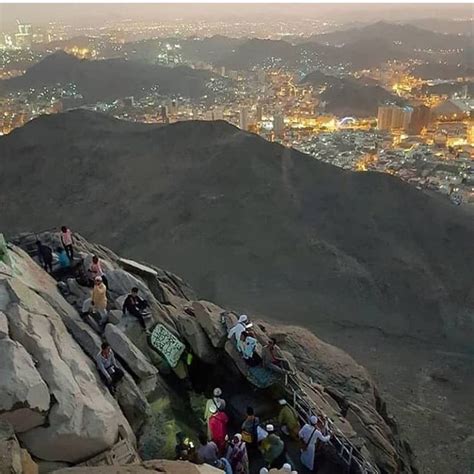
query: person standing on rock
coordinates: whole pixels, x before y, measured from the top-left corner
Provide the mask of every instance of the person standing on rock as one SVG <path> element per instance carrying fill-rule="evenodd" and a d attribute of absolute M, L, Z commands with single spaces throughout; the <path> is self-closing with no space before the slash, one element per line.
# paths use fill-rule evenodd
<path fill-rule="evenodd" d="M 266 426 L 266 431 L 268 432 L 268 436 L 261 442 L 260 448 L 267 467 L 280 469 L 286 461 L 286 454 L 285 443 L 281 439 L 275 432 L 274 426 L 271 423 Z"/>
<path fill-rule="evenodd" d="M 71 262 L 73 262 L 74 258 L 73 243 L 73 236 L 71 231 L 68 227 L 64 226 L 61 227 L 61 232 L 60 236 L 61 242 Z"/>
<path fill-rule="evenodd" d="M 210 407 L 211 415 L 209 421 L 209 428 L 211 440 L 215 442 L 218 448 L 221 455 L 223 454 L 226 446 L 227 432 L 227 427 L 229 419 L 225 412 L 221 408 L 217 409 L 214 405 Z"/>
<path fill-rule="evenodd" d="M 104 342 L 101 347 L 101 350 L 96 357 L 96 361 L 99 372 L 104 381 L 107 385 L 112 393 L 115 394 L 116 386 L 124 376 L 124 372 L 118 367 L 117 367 L 114 354 L 110 346 L 107 342 Z"/>
<path fill-rule="evenodd" d="M 91 264 L 88 270 L 90 281 L 93 285 L 96 277 L 101 277 L 103 282 L 106 287 L 108 287 L 108 282 L 104 273 L 102 269 L 101 263 L 98 256 L 94 255 L 92 258 Z"/>
<path fill-rule="evenodd" d="M 38 256 L 40 263 L 45 271 L 52 273 L 53 252 L 50 246 L 44 245 L 39 239 L 36 242 L 38 252 Z"/>
<path fill-rule="evenodd" d="M 233 336 L 235 336 L 236 344 L 237 347 L 240 352 L 242 351 L 241 346 L 241 335 L 250 325 L 248 322 L 248 316 L 244 314 L 239 317 L 238 321 L 230 330 L 228 334 L 228 339 L 232 339 Z"/>
<path fill-rule="evenodd" d="M 267 343 L 263 348 L 262 353 L 262 363 L 264 367 L 272 371 L 277 373 L 284 374 L 288 372 L 287 367 L 286 361 L 277 355 L 277 347 L 275 338 L 270 338 Z"/>
<path fill-rule="evenodd" d="M 226 456 L 230 463 L 234 474 L 249 474 L 249 462 L 246 444 L 242 439 L 242 434 L 235 434 L 228 448 L 227 454 Z"/>
<path fill-rule="evenodd" d="M 246 442 L 247 446 L 257 446 L 258 440 L 258 434 L 259 418 L 255 416 L 254 410 L 250 405 L 246 410 L 247 415 L 241 427 L 242 431 L 242 439 Z"/>
<path fill-rule="evenodd" d="M 300 423 L 297 415 L 293 408 L 289 406 L 287 400 L 281 399 L 279 403 L 281 407 L 278 417 L 278 422 L 281 428 L 282 432 L 290 436 L 293 440 L 299 440 Z"/>
<path fill-rule="evenodd" d="M 94 287 L 92 293 L 91 304 L 93 308 L 100 316 L 100 324 L 105 325 L 107 318 L 107 294 L 106 296 L 107 289 L 102 280 L 102 277 L 99 276 L 94 279 Z"/>
<path fill-rule="evenodd" d="M 301 463 L 311 471 L 313 471 L 315 467 L 315 458 L 316 448 L 318 440 L 324 443 L 328 443 L 332 435 L 323 435 L 321 431 L 318 428 L 318 417 L 314 415 L 310 417 L 309 423 L 305 424 L 298 434 L 303 446 L 301 450 Z"/>
<path fill-rule="evenodd" d="M 211 435 L 209 427 L 209 420 L 211 416 L 212 412 L 211 411 L 211 407 L 215 408 L 215 411 L 220 410 L 225 410 L 226 406 L 225 399 L 221 398 L 222 394 L 222 390 L 217 387 L 213 391 L 213 397 L 207 400 L 204 412 L 204 417 L 208 430 L 208 435 Z"/>

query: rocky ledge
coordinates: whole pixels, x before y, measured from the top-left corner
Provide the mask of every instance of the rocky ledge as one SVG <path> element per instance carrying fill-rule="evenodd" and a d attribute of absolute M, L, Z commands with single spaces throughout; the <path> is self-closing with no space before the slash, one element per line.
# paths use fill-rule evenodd
<path fill-rule="evenodd" d="M 121 258 L 108 249 L 88 242 L 80 236 L 76 236 L 76 249 L 87 265 L 92 255 L 99 255 L 108 281 L 109 321 L 102 333 L 93 321 L 82 318 L 79 311 L 85 298 L 90 297 L 90 289 L 67 276 L 59 283 L 43 270 L 32 257 L 37 237 L 55 249 L 58 242 L 55 233 L 19 236 L 0 257 L 0 421 L 6 422 L 14 430 L 0 444 L 2 450 L 7 443 L 17 443 L 32 464 L 39 466 L 40 472 L 82 472 L 71 466 L 87 465 L 90 473 L 94 464 L 139 462 L 135 447 L 142 460 L 174 457 L 174 435 L 180 430 L 195 438 L 202 427 L 202 411 L 205 397 L 215 385 L 222 387 L 232 417 L 239 421 L 247 404 L 253 404 L 262 419 L 271 419 L 277 408 L 278 386 L 258 390 L 248 382 L 242 362 L 227 338 L 221 316 L 226 310 L 211 302 L 200 300 L 179 277 L 153 266 Z M 251 315 L 261 345 L 273 336 L 297 371 L 315 405 L 330 418 L 346 437 L 383 473 L 416 472 L 410 446 L 399 437 L 395 420 L 387 413 L 387 409 L 367 371 L 344 352 L 323 342 L 304 328 L 272 325 L 265 321 L 254 320 Z M 194 356 L 191 366 L 182 360 L 174 367 L 150 345 L 149 338 L 135 318 L 122 315 L 121 306 L 124 296 L 135 285 L 150 304 L 151 316 L 148 326 L 163 325 L 185 346 L 185 353 Z M 104 338 L 111 345 L 125 373 L 114 398 L 101 381 L 93 360 Z M 129 453 L 112 462 L 107 455 L 119 443 L 125 443 Z M 141 465 L 128 472 L 150 472 L 150 466 Z M 16 458 L 16 473 L 27 472 Z"/>

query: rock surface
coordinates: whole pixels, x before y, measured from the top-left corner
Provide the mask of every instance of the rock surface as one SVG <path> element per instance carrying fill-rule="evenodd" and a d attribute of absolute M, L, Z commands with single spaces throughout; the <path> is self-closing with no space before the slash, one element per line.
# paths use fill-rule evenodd
<path fill-rule="evenodd" d="M 405 444 L 398 438 L 396 425 L 387 414 L 385 406 L 366 370 L 344 352 L 323 342 L 303 328 L 272 325 L 264 321 L 255 320 L 250 313 L 257 339 L 263 345 L 270 336 L 276 338 L 281 349 L 288 355 L 317 411 L 326 413 L 367 459 L 386 473 L 413 472 L 411 454 Z M 0 290 L 0 304 L 8 319 L 10 337 L 20 343 L 39 362 L 38 371 L 56 400 L 47 414 L 54 424 L 57 410 L 65 419 L 57 427 L 68 429 L 75 415 L 70 409 L 77 401 L 71 400 L 73 391 L 86 406 L 92 393 L 99 392 L 108 401 L 110 396 L 97 377 L 97 371 L 92 361 L 100 349 L 101 337 L 83 320 L 56 290 L 53 280 L 43 275 L 43 282 L 29 276 L 27 285 L 15 275 L 9 277 L 5 284 L 6 291 Z M 189 299 L 192 293 L 178 278 L 161 270 L 122 260 L 107 249 L 90 244 L 78 236 L 80 252 L 99 254 L 110 276 L 109 295 L 110 310 L 119 312 L 123 297 L 130 285 L 137 286 L 150 303 L 154 321 L 163 324 L 187 344 L 205 370 L 216 370 L 216 376 L 224 374 L 232 384 L 247 374 L 248 368 L 227 337 L 227 329 L 235 323 L 237 315 L 226 312 L 222 322 L 224 309 L 210 302 Z M 181 409 L 187 417 L 192 410 L 182 387 L 174 395 L 155 367 L 166 364 L 157 352 L 151 349 L 146 336 L 133 317 L 125 316 L 116 324 L 107 324 L 104 335 L 113 348 L 126 373 L 117 388 L 117 402 L 135 432 L 140 436 L 146 431 L 148 442 L 160 449 L 168 448 L 175 433 L 166 429 L 166 440 L 152 438 L 157 428 L 151 421 L 171 427 L 177 412 Z M 109 433 L 102 423 L 107 418 L 101 410 L 102 419 L 87 422 L 82 417 L 73 421 L 77 431 L 69 429 L 69 436 L 78 437 L 74 450 L 89 449 L 87 442 L 92 441 L 103 449 L 112 442 L 106 437 Z M 22 434 L 21 439 L 32 453 L 42 452 L 41 458 L 75 462 L 65 445 L 61 447 L 62 457 L 52 456 L 42 443 L 53 440 L 53 434 L 49 427 L 39 427 Z M 73 364 L 71 353 L 78 350 L 85 363 L 79 367 Z M 87 395 L 81 389 L 87 379 L 94 382 Z M 45 361 L 45 346 L 52 347 L 51 361 Z M 68 285 L 79 297 L 82 291 L 69 281 Z M 179 398 L 178 411 L 171 402 L 174 397 Z M 186 363 L 181 363 L 182 377 L 186 377 Z M 52 363 L 61 376 L 53 377 Z M 154 401 L 150 406 L 145 394 L 152 396 Z M 154 393 L 146 383 L 153 379 Z M 166 417 L 154 416 L 163 412 L 168 406 Z M 117 410 L 116 401 L 111 401 L 112 409 Z M 64 380 L 69 380 L 69 387 L 63 386 Z M 101 433 L 102 438 L 97 438 L 96 431 Z M 26 333 L 29 324 L 34 328 Z M 222 364 L 224 372 L 217 372 Z"/>
<path fill-rule="evenodd" d="M 116 354 L 140 381 L 142 387 L 147 387 L 145 391 L 146 394 L 151 392 L 155 389 L 158 370 L 150 363 L 147 358 L 119 328 L 112 324 L 107 324 L 104 333 L 105 338 Z"/>
<path fill-rule="evenodd" d="M 17 433 L 22 433 L 43 424 L 50 406 L 50 395 L 48 387 L 38 372 L 30 355 L 21 344 L 7 337 L 0 340 L 0 420 L 5 420 L 12 424 Z"/>
<path fill-rule="evenodd" d="M 18 361 L 25 361 L 24 370 L 29 370 L 33 390 L 28 390 L 24 398 L 46 414 L 48 423 L 41 426 L 23 426 L 18 435 L 23 445 L 36 457 L 44 460 L 76 462 L 86 459 L 113 445 L 117 439 L 120 425 L 131 433 L 129 425 L 111 396 L 100 382 L 95 366 L 68 332 L 60 315 L 47 299 L 71 314 L 77 314 L 58 292 L 54 280 L 44 272 L 21 250 L 14 248 L 9 251 L 12 261 L 13 275 L 7 276 L 3 274 L 0 280 L 0 293 L 9 297 L 2 297 L 2 308 L 8 319 L 10 337 L 15 345 L 8 343 L 8 339 L 2 339 L 21 356 Z M 22 377 L 17 377 L 17 386 L 21 388 Z M 3 402 L 4 391 L 0 396 Z"/>

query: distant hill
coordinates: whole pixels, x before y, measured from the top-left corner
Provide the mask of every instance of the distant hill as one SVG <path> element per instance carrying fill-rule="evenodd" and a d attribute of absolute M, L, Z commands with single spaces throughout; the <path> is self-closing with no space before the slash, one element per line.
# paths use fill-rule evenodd
<path fill-rule="evenodd" d="M 403 101 L 380 86 L 376 85 L 367 85 L 354 79 L 342 79 L 332 76 L 326 75 L 319 71 L 315 71 L 302 78 L 301 83 L 310 84 L 317 87 L 326 86 L 325 90 L 320 95 L 321 100 L 326 101 L 326 111 L 334 114 L 338 116 L 347 116 L 347 115 L 360 117 L 375 116 L 379 105 L 388 102 L 403 104 Z"/>
<path fill-rule="evenodd" d="M 206 86 L 211 76 L 208 72 L 196 70 L 186 67 L 170 68 L 122 59 L 97 60 L 82 60 L 60 51 L 47 57 L 27 70 L 24 75 L 0 82 L 0 93 L 4 93 L 17 90 L 38 89 L 49 85 L 74 83 L 87 102 L 106 101 L 128 96 L 141 96 L 152 88 L 157 88 L 162 94 L 173 94 L 196 98 L 211 92 Z"/>
<path fill-rule="evenodd" d="M 391 176 L 375 173 L 353 173 L 319 162 L 313 158 L 241 131 L 225 122 L 184 122 L 162 127 L 124 122 L 90 112 L 76 111 L 36 119 L 0 139 L 1 208 L 2 228 L 9 234 L 66 224 L 87 236 L 113 246 L 124 255 L 158 264 L 182 275 L 209 300 L 312 326 L 338 328 L 343 325 L 380 329 L 383 333 L 430 341 L 471 343 L 474 329 L 468 318 L 474 304 L 472 261 L 474 257 L 474 222 L 447 201 L 429 196 Z"/>
<path fill-rule="evenodd" d="M 448 35 L 431 31 L 408 24 L 398 24 L 381 21 L 366 26 L 331 32 L 312 36 L 311 40 L 326 44 L 337 46 L 353 43 L 357 41 L 366 41 L 382 39 L 394 43 L 401 50 L 410 51 L 416 49 L 445 50 L 455 48 L 470 47 L 471 45 L 467 37 L 455 35 Z"/>
<path fill-rule="evenodd" d="M 416 77 L 429 80 L 430 79 L 454 80 L 460 77 L 465 77 L 474 76 L 474 67 L 470 67 L 464 63 L 462 64 L 443 64 L 430 62 L 424 64 L 416 65 L 412 70 L 412 74 Z"/>

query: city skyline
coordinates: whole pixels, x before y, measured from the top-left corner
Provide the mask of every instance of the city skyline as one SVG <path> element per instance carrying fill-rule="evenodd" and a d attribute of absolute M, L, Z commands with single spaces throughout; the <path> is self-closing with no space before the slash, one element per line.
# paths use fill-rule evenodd
<path fill-rule="evenodd" d="M 257 15 L 264 15 L 268 18 L 291 19 L 304 17 L 313 19 L 343 22 L 372 22 L 378 20 L 403 21 L 425 18 L 450 19 L 472 19 L 472 8 L 467 4 L 391 4 L 375 3 L 366 5 L 354 4 L 273 4 L 269 3 L 259 4 L 209 4 L 203 3 L 183 4 L 85 4 L 0 4 L 0 30 L 8 30 L 14 27 L 17 21 L 33 23 L 43 25 L 56 21 L 67 22 L 74 26 L 96 26 L 102 21 L 116 21 L 130 19 L 145 21 L 169 21 L 181 19 L 188 21 L 202 20 L 213 21 L 225 20 L 229 21 L 248 20 L 255 21 Z"/>

